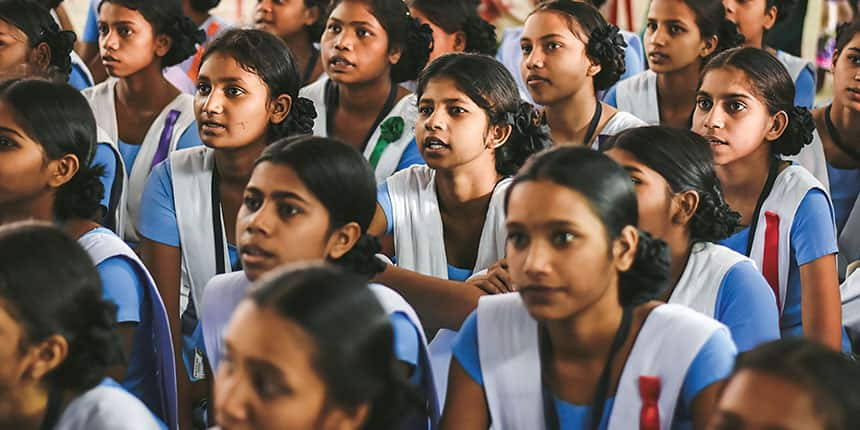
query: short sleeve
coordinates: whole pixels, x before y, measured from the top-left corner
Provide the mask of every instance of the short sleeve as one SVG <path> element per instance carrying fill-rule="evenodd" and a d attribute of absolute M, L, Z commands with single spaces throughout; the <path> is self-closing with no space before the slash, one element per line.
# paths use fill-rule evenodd
<path fill-rule="evenodd" d="M 415 137 L 414 136 L 405 149 L 397 166 L 395 171 L 401 171 L 413 165 L 423 165 L 425 162 L 418 148 Z"/>
<path fill-rule="evenodd" d="M 737 353 L 736 347 L 727 331 L 723 330 L 716 330 L 702 347 L 688 369 L 682 389 L 683 401 L 687 411 L 692 411 L 692 404 L 699 392 L 716 382 L 726 379 L 732 371 Z"/>
<path fill-rule="evenodd" d="M 117 323 L 132 322 L 139 323 L 141 319 L 141 314 L 140 310 L 144 297 L 143 285 L 139 277 L 140 275 L 133 263 L 123 256 L 113 256 L 101 262 L 97 267 L 103 286 L 103 297 L 117 305 Z"/>
<path fill-rule="evenodd" d="M 88 10 L 85 27 L 82 36 L 82 41 L 88 43 L 97 43 L 99 35 L 98 32 L 98 16 L 96 6 L 99 0 L 91 0 Z"/>
<path fill-rule="evenodd" d="M 388 235 L 393 233 L 393 207 L 387 182 L 387 180 L 378 185 L 377 194 L 377 201 L 383 212 L 386 219 L 386 230 L 385 234 Z"/>
<path fill-rule="evenodd" d="M 203 145 L 203 144 L 199 136 L 196 120 L 188 126 L 180 137 L 176 148 L 177 150 L 190 148 Z"/>
<path fill-rule="evenodd" d="M 811 109 L 814 104 L 816 90 L 815 79 L 811 67 L 805 67 L 801 72 L 795 82 L 796 91 L 794 104 L 797 106 L 802 106 Z"/>
<path fill-rule="evenodd" d="M 762 343 L 780 338 L 779 317 L 775 297 L 773 292 L 769 285 L 751 261 L 741 261 L 733 266 L 724 277 L 718 293 L 714 318 L 728 326 L 738 350 L 742 352 L 753 348 Z"/>
<path fill-rule="evenodd" d="M 160 163 L 154 167 L 148 179 L 143 192 L 141 202 L 141 211 L 139 229 L 141 235 L 146 238 L 175 248 L 180 246 L 179 232 L 176 215 L 169 159 Z"/>
<path fill-rule="evenodd" d="M 101 200 L 101 204 L 105 209 L 110 210 L 110 202 L 111 194 L 113 190 L 113 186 L 116 180 L 118 168 L 117 159 L 114 152 L 107 143 L 101 142 L 97 144 L 94 156 L 90 166 L 94 167 L 99 165 L 103 166 L 104 171 L 100 178 L 104 189 L 104 194 Z"/>
<path fill-rule="evenodd" d="M 615 108 L 617 108 L 617 85 L 616 85 L 609 89 L 609 90 L 603 100 L 605 103 Z"/>
<path fill-rule="evenodd" d="M 483 382 L 478 347 L 478 331 L 477 320 L 478 316 L 477 311 L 473 311 L 464 322 L 454 342 L 453 351 L 453 357 L 473 380 L 478 384 L 483 386 Z"/>
<path fill-rule="evenodd" d="M 417 366 L 419 361 L 420 338 L 416 328 L 407 316 L 400 312 L 395 312 L 389 315 L 389 320 L 392 325 L 394 334 L 395 352 L 397 358 L 401 361 L 409 364 L 413 366 Z"/>
<path fill-rule="evenodd" d="M 818 189 L 811 189 L 800 203 L 791 228 L 791 250 L 794 255 L 798 266 L 807 264 L 827 255 L 838 253 L 835 224 L 831 204 L 824 192 Z"/>

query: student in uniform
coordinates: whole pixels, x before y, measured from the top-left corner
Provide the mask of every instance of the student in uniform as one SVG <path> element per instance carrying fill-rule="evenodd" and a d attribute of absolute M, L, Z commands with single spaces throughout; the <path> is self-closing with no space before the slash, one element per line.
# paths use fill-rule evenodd
<path fill-rule="evenodd" d="M 368 279 L 384 268 L 383 263 L 374 256 L 380 249 L 376 239 L 366 234 L 376 206 L 376 182 L 371 168 L 362 155 L 349 146 L 329 138 L 313 137 L 297 137 L 278 141 L 269 146 L 259 159 L 246 189 L 236 224 L 236 234 L 244 271 L 215 276 L 208 284 L 202 299 L 201 320 L 207 356 L 213 370 L 217 371 L 224 351 L 222 336 L 230 317 L 251 284 L 277 268 L 292 263 L 325 260 Z M 394 329 L 396 354 L 412 376 L 410 380 L 424 392 L 432 423 L 438 422 L 438 408 L 423 328 L 414 310 L 401 296 L 386 287 L 377 284 L 370 287 L 388 314 Z M 414 428 L 427 428 L 427 415 L 422 416 Z"/>
<path fill-rule="evenodd" d="M 55 223 L 87 251 L 101 276 L 104 297 L 117 305 L 116 322 L 127 364 L 113 368 L 110 374 L 172 428 L 176 427 L 176 393 L 173 360 L 166 312 L 151 277 L 139 259 L 121 239 L 97 223 L 102 211 L 100 201 L 103 188 L 99 178 L 101 166 L 89 167 L 95 149 L 96 133 L 95 121 L 88 104 L 80 93 L 68 85 L 38 80 L 11 80 L 0 84 L 0 127 L 4 150 L 0 152 L 0 197 L 0 222 L 33 219 Z"/>
<path fill-rule="evenodd" d="M 740 352 L 764 342 L 780 338 L 779 321 L 774 294 L 752 260 L 716 243 L 732 234 L 737 228 L 740 215 L 728 208 L 715 172 L 709 142 L 691 131 L 654 126 L 625 131 L 606 143 L 611 148 L 605 153 L 629 172 L 637 194 L 640 228 L 668 243 L 670 252 L 671 287 L 661 296 L 664 301 L 688 306 L 727 325 Z"/>
<path fill-rule="evenodd" d="M 812 140 L 813 120 L 806 108 L 793 106 L 794 85 L 781 63 L 765 51 L 754 48 L 737 48 L 720 54 L 711 60 L 703 72 L 693 119 L 693 130 L 706 138 L 711 145 L 717 172 L 729 206 L 741 214 L 741 229 L 720 243 L 754 260 L 775 293 L 780 314 L 780 325 L 783 337 L 801 335 L 839 350 L 841 339 L 840 296 L 836 264 L 836 231 L 831 203 L 821 184 L 804 168 L 781 160 L 778 156 L 796 154 Z"/>
<path fill-rule="evenodd" d="M 314 135 L 335 137 L 351 145 L 364 154 L 374 168 L 379 183 L 393 173 L 414 164 L 423 163 L 415 142 L 413 130 L 417 113 L 415 97 L 398 84 L 415 78 L 425 65 L 432 46 L 432 31 L 413 17 L 402 0 L 337 0 L 332 3 L 321 41 L 321 56 L 327 77 L 302 89 L 301 95 L 313 101 L 318 115 L 314 127 Z"/>
<path fill-rule="evenodd" d="M 182 0 L 183 13 L 201 30 L 205 32 L 205 41 L 197 46 L 196 51 L 193 55 L 187 58 L 176 67 L 165 69 L 166 74 L 170 70 L 168 79 L 176 86 L 185 92 L 192 94 L 196 92 L 197 75 L 202 57 L 207 46 L 218 37 L 233 27 L 231 23 L 216 15 L 209 13 L 220 4 L 221 0 Z"/>
<path fill-rule="evenodd" d="M 74 44 L 75 36 L 72 31 L 62 31 L 52 18 L 48 10 L 43 8 L 37 2 L 26 0 L 1 0 L 0 5 L 0 65 L 0 79 L 6 79 L 22 77 L 38 77 L 60 82 L 68 81 L 72 66 L 70 56 Z"/>
<path fill-rule="evenodd" d="M 22 430 L 52 429 L 57 430 L 158 430 L 164 427 L 144 404 L 106 377 L 110 368 L 122 361 L 123 353 L 115 327 L 116 306 L 103 298 L 100 279 L 89 255 L 67 234 L 47 224 L 20 222 L 0 227 L 0 339 L 0 365 L 4 370 L 0 379 L 0 428 Z"/>
<path fill-rule="evenodd" d="M 443 54 L 453 52 L 466 52 L 477 53 L 494 56 L 497 50 L 495 27 L 480 17 L 477 12 L 477 0 L 409 0 L 410 13 L 433 30 L 433 47 L 428 60 L 428 64 Z"/>
<path fill-rule="evenodd" d="M 121 156 L 119 160 L 111 154 L 98 154 L 96 159 L 118 175 L 124 175 L 127 183 L 127 202 L 116 227 L 127 241 L 136 242 L 140 239 L 136 229 L 140 216 L 140 197 L 151 169 L 174 150 L 200 145 L 200 140 L 194 123 L 193 98 L 181 92 L 164 78 L 161 69 L 179 63 L 194 53 L 196 44 L 203 42 L 203 33 L 183 14 L 179 0 L 103 0 L 98 7 L 99 46 L 102 62 L 112 78 L 84 91 L 92 107 L 98 125 Z M 106 195 L 111 195 L 114 178 L 105 177 Z"/>
<path fill-rule="evenodd" d="M 282 39 L 287 45 L 294 58 L 297 68 L 300 72 L 302 86 L 309 85 L 324 76 L 324 69 L 319 46 L 320 38 L 324 30 L 328 3 L 324 0 L 257 0 L 254 18 L 255 28 L 268 32 Z"/>
<path fill-rule="evenodd" d="M 230 30 L 212 43 L 202 57 L 198 78 L 198 89 L 193 101 L 197 130 L 205 145 L 174 152 L 153 169 L 143 192 L 139 230 L 141 237 L 140 254 L 155 278 L 170 317 L 174 343 L 181 346 L 180 376 L 186 373 L 192 381 L 204 378 L 204 358 L 190 339 L 195 330 L 204 286 L 214 275 L 240 269 L 241 265 L 235 245 L 236 215 L 242 202 L 244 190 L 256 160 L 270 142 L 285 136 L 311 133 L 314 114 L 312 102 L 298 97 L 300 79 L 287 47 L 280 39 L 260 30 Z M 181 376 L 179 388 L 182 393 L 189 378 Z"/>
<path fill-rule="evenodd" d="M 711 56 L 726 49 L 740 45 L 743 41 L 735 26 L 726 19 L 725 10 L 720 0 L 653 0 L 650 5 L 644 39 L 649 69 L 620 83 L 607 95 L 606 102 L 620 110 L 629 112 L 652 125 L 665 125 L 678 128 L 689 128 L 691 116 L 695 106 L 696 90 L 701 69 Z"/>
<path fill-rule="evenodd" d="M 619 111 L 599 100 L 596 93 L 612 86 L 624 72 L 624 41 L 617 28 L 607 23 L 599 11 L 588 3 L 571 0 L 551 0 L 540 4 L 526 20 L 521 38 L 522 58 L 521 73 L 533 100 L 544 107 L 543 114 L 552 133 L 553 143 L 557 145 L 580 145 L 597 149 L 600 136 L 610 136 L 626 129 L 646 125 L 643 121 L 626 112 Z"/>
<path fill-rule="evenodd" d="M 846 430 L 860 428 L 860 397 L 857 393 L 857 388 L 860 384 L 860 367 L 843 356 L 816 343 L 796 338 L 768 343 L 739 356 L 733 372 L 727 382 L 708 428 L 709 430 L 762 429 L 809 430 Z"/>
<path fill-rule="evenodd" d="M 403 429 L 402 418 L 417 410 L 411 388 L 399 369 L 399 364 L 392 350 L 397 336 L 376 296 L 368 288 L 364 277 L 328 266 L 315 265 L 288 268 L 268 276 L 251 290 L 239 305 L 224 335 L 225 350 L 223 363 L 216 374 L 215 407 L 217 420 L 222 430 L 244 429 L 275 430 L 287 427 L 294 430 L 338 429 L 343 430 L 386 430 Z"/>
<path fill-rule="evenodd" d="M 764 41 L 764 34 L 778 22 L 782 21 L 792 12 L 793 0 L 722 0 L 725 6 L 727 18 L 737 24 L 739 32 L 744 36 L 744 46 L 765 49 L 772 54 L 784 65 L 796 87 L 794 105 L 812 108 L 814 103 L 816 88 L 815 69 L 813 63 L 805 59 L 765 46 Z"/>
<path fill-rule="evenodd" d="M 665 243 L 637 230 L 637 198 L 628 174 L 606 155 L 581 147 L 558 147 L 536 157 L 521 169 L 506 195 L 507 257 L 510 280 L 516 293 L 484 297 L 463 325 L 455 345 L 441 429 L 527 428 L 532 429 L 612 429 L 705 428 L 723 379 L 730 373 L 736 350 L 726 326 L 686 307 L 655 302 L 670 284 L 669 258 Z"/>

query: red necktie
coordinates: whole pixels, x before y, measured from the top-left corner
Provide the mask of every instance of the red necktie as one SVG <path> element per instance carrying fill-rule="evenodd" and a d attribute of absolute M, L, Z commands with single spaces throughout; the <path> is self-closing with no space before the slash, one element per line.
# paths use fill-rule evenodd
<path fill-rule="evenodd" d="M 660 419 L 658 402 L 660 393 L 660 379 L 656 376 L 639 376 L 639 388 L 642 405 L 640 413 L 640 430 L 660 430 Z"/>

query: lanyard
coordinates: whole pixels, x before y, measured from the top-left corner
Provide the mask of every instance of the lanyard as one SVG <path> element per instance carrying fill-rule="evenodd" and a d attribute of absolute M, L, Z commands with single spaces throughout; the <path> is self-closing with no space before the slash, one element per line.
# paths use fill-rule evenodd
<path fill-rule="evenodd" d="M 316 64 L 319 60 L 320 52 L 316 47 L 312 47 L 312 54 L 307 65 L 306 66 L 302 76 L 303 85 L 308 85 L 311 77 L 315 68 Z"/>
<path fill-rule="evenodd" d="M 333 124 L 339 97 L 337 84 L 333 81 L 329 79 L 326 83 L 324 99 L 326 110 L 326 134 L 332 137 L 332 124 Z M 389 94 L 384 105 L 363 141 L 362 149 L 366 147 L 371 137 L 377 128 L 393 108 L 396 101 L 397 91 L 398 85 L 392 81 Z"/>
<path fill-rule="evenodd" d="M 219 188 L 219 184 L 220 180 L 217 168 L 213 168 L 211 191 L 212 213 L 212 221 L 214 233 L 214 242 L 216 270 L 216 274 L 222 274 L 226 272 L 224 250 L 224 236 L 221 215 L 221 204 Z"/>
<path fill-rule="evenodd" d="M 749 233 L 746 250 L 746 256 L 750 256 L 757 227 L 759 216 L 764 202 L 771 192 L 778 174 L 778 158 L 772 157 L 769 163 L 769 167 L 768 176 L 763 190 L 758 199 L 749 228 Z"/>
<path fill-rule="evenodd" d="M 583 141 L 583 145 L 590 147 L 592 139 L 596 131 L 602 115 L 602 103 L 598 100 L 596 104 L 595 110 L 592 117 L 586 133 L 585 137 Z"/>

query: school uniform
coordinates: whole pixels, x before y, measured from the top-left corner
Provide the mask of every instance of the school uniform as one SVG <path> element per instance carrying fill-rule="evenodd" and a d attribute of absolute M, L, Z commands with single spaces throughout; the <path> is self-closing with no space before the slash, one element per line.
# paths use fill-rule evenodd
<path fill-rule="evenodd" d="M 798 154 L 791 156 L 784 156 L 783 159 L 795 162 L 809 171 L 819 182 L 824 190 L 829 193 L 830 192 L 829 169 L 824 152 L 823 144 L 818 130 L 813 130 L 813 138 L 810 144 L 804 146 Z"/>
<path fill-rule="evenodd" d="M 858 195 L 846 219 L 838 239 L 839 255 L 838 261 L 840 278 L 847 277 L 849 271 L 852 265 L 857 265 L 860 260 L 860 195 Z M 857 182 L 852 185 L 856 186 Z"/>
<path fill-rule="evenodd" d="M 650 125 L 660 125 L 660 114 L 657 91 L 657 74 L 649 69 L 621 81 L 609 91 L 604 101 L 617 109 L 631 114 Z"/>
<path fill-rule="evenodd" d="M 167 428 L 138 400 L 113 381 L 107 377 L 101 384 L 85 392 L 71 401 L 62 412 L 52 430 L 158 430 Z"/>
<path fill-rule="evenodd" d="M 816 87 L 816 69 L 814 63 L 780 50 L 776 50 L 776 57 L 785 67 L 795 85 L 795 96 L 794 105 L 801 106 L 811 109 L 815 101 Z"/>
<path fill-rule="evenodd" d="M 856 344 L 860 338 L 860 270 L 855 270 L 851 273 L 849 273 L 845 282 L 841 285 L 842 307 L 842 319 L 843 325 L 854 340 Z M 853 267 L 860 263 L 856 261 Z"/>

